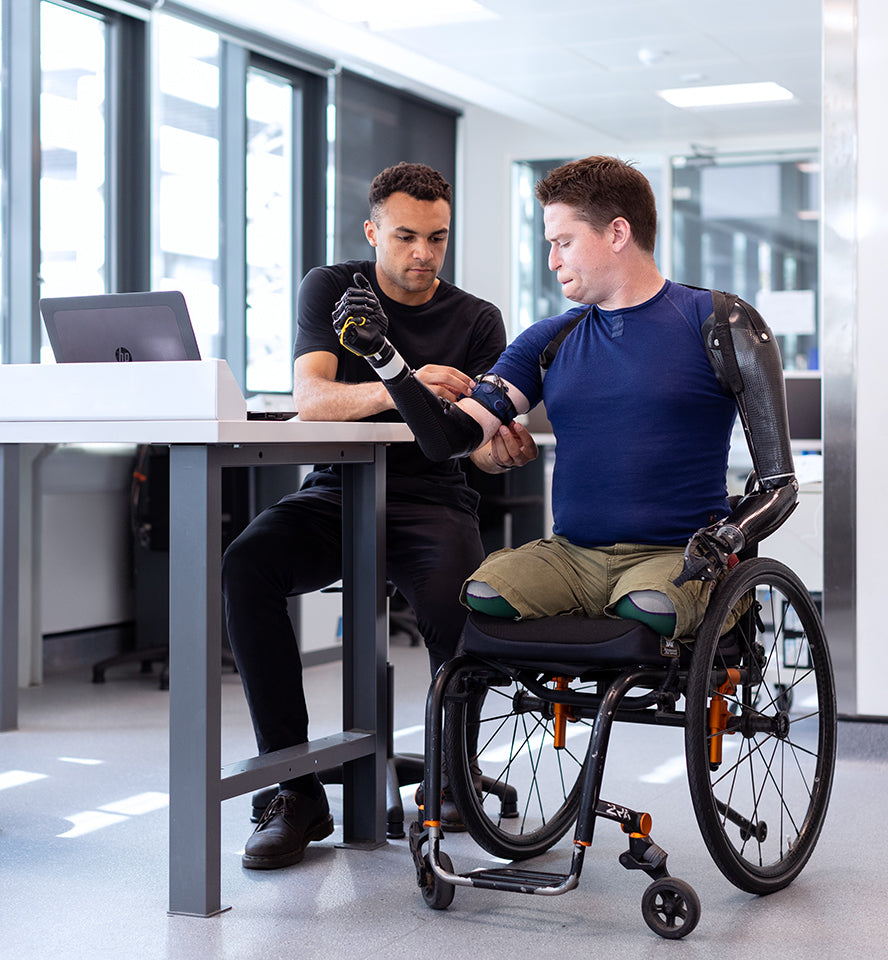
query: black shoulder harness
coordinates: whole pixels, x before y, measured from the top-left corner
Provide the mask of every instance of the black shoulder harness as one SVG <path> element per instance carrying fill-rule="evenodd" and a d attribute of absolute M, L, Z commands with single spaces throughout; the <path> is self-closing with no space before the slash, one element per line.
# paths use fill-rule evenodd
<path fill-rule="evenodd" d="M 549 367 L 553 361 L 561 345 L 568 335 L 584 320 L 590 315 L 592 307 L 585 311 L 565 324 L 539 355 L 539 363 L 544 377 Z"/>

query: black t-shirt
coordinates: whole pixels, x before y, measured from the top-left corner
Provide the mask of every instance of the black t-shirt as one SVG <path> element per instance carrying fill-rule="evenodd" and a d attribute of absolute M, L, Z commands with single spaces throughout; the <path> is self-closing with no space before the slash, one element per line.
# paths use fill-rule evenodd
<path fill-rule="evenodd" d="M 473 377 L 488 371 L 505 347 L 505 329 L 499 308 L 441 279 L 431 300 L 419 306 L 402 305 L 386 296 L 377 284 L 373 261 L 350 261 L 311 269 L 299 288 L 294 359 L 319 350 L 338 356 L 337 381 L 347 383 L 370 382 L 378 377 L 366 361 L 341 347 L 332 324 L 332 309 L 348 287 L 354 285 L 354 274 L 360 272 L 369 280 L 389 320 L 387 336 L 406 362 L 415 369 L 430 363 L 452 366 Z M 387 448 L 387 489 L 389 498 L 447 503 L 474 511 L 478 498 L 467 488 L 458 460 L 434 463 L 425 458 L 416 443 L 396 443 Z M 311 475 L 305 484 L 338 483 L 338 469 L 324 466 Z M 402 419 L 395 409 L 366 419 L 398 422 Z"/>

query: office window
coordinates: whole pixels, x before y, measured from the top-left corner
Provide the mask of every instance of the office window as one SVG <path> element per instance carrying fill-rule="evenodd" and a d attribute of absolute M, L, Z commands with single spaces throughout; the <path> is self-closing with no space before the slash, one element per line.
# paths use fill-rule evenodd
<path fill-rule="evenodd" d="M 186 297 L 201 355 L 205 357 L 220 356 L 219 176 L 220 136 L 220 40 L 216 33 L 168 16 L 160 16 L 157 35 L 157 81 L 159 93 L 157 140 L 157 176 L 155 205 L 157 220 L 153 276 L 155 289 L 180 289 Z"/>
<path fill-rule="evenodd" d="M 819 368 L 817 303 L 818 275 L 819 171 L 816 154 L 795 156 L 731 157 L 694 156 L 673 158 L 673 279 L 704 287 L 730 290 L 757 307 L 777 335 L 786 370 L 813 370 Z"/>
<path fill-rule="evenodd" d="M 41 69 L 40 118 L 41 158 L 40 205 L 41 296 L 81 295 L 105 292 L 107 283 L 106 188 L 106 23 L 96 15 L 44 1 L 40 7 L 41 23 L 40 65 Z M 43 332 L 41 360 L 52 362 L 52 354 Z"/>
<path fill-rule="evenodd" d="M 293 190 L 293 128 L 294 100 L 298 101 L 300 92 L 287 79 L 250 67 L 247 79 L 247 153 L 246 158 L 247 202 L 246 249 L 247 273 L 247 354 L 246 387 L 251 392 L 289 392 L 292 388 Z"/>

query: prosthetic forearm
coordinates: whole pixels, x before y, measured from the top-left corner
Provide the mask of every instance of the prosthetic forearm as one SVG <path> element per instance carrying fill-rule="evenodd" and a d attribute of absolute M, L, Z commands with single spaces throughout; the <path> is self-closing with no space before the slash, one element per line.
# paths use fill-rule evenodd
<path fill-rule="evenodd" d="M 387 320 L 365 277 L 356 273 L 355 280 L 357 286 L 346 291 L 334 310 L 333 320 L 341 345 L 367 360 L 380 377 L 404 420 L 411 428 L 424 455 L 434 462 L 466 456 L 483 444 L 484 436 L 482 425 L 453 402 L 437 396 L 423 384 L 385 335 Z M 516 412 L 501 381 L 480 378 L 471 395 L 505 423 L 511 422 Z"/>
<path fill-rule="evenodd" d="M 675 582 L 679 584 L 691 579 L 715 580 L 733 561 L 739 551 L 765 538 L 784 522 L 796 505 L 798 489 L 791 452 L 784 392 L 783 372 L 779 349 L 771 331 L 757 312 L 746 302 L 715 292 L 713 313 L 703 328 L 711 363 L 722 386 L 735 397 L 756 473 L 756 488 L 740 499 L 726 518 L 695 533 L 686 547 L 684 571 Z"/>
<path fill-rule="evenodd" d="M 716 524 L 697 531 L 690 540 L 685 550 L 683 572 L 674 582 L 679 585 L 689 580 L 714 581 L 736 562 L 736 556 L 743 548 L 761 540 L 779 527 L 796 506 L 798 486 L 794 476 L 789 482 L 769 490 L 756 491 L 741 498 L 731 513 Z"/>

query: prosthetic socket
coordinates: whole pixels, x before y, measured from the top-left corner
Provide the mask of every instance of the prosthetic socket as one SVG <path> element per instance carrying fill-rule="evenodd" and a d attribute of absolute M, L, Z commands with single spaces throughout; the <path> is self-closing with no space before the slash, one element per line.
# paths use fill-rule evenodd
<path fill-rule="evenodd" d="M 484 438 L 482 426 L 454 403 L 436 395 L 424 385 L 386 337 L 388 321 L 366 278 L 360 274 L 354 274 L 355 287 L 349 288 L 337 304 L 333 314 L 333 325 L 344 348 L 362 357 L 374 368 L 386 387 L 404 421 L 410 426 L 423 453 L 429 459 L 437 462 L 468 455 L 482 444 Z M 515 417 L 515 407 L 508 398 L 506 389 L 498 377 L 481 378 L 470 395 L 507 424 Z"/>
<path fill-rule="evenodd" d="M 708 355 L 719 382 L 726 391 L 734 395 L 751 454 L 756 477 L 755 487 L 738 501 L 730 515 L 713 525 L 697 531 L 686 547 L 684 569 L 675 582 L 678 586 L 688 580 L 715 580 L 734 562 L 737 552 L 766 537 L 781 525 L 796 506 L 798 489 L 790 447 L 782 365 L 778 347 L 770 329 L 753 307 L 738 298 L 713 291 L 714 312 L 703 328 Z"/>

